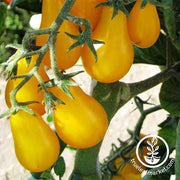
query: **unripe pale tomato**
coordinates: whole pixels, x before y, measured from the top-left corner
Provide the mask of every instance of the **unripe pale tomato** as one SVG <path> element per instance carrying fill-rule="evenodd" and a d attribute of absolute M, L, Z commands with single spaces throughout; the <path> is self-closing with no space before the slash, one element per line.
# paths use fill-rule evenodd
<path fill-rule="evenodd" d="M 22 111 L 18 111 L 15 115 L 11 115 L 10 119 L 11 129 L 13 137 L 16 156 L 19 161 L 24 168 L 32 172 L 41 172 L 51 167 L 56 161 L 59 155 L 60 149 L 59 141 L 57 136 L 56 135 L 53 131 L 44 121 L 39 115 L 34 116 L 29 114 L 29 113 Z"/>
<path fill-rule="evenodd" d="M 76 63 L 79 58 L 81 54 L 81 46 L 77 47 L 73 49 L 69 52 L 67 52 L 70 46 L 76 42 L 76 40 L 74 40 L 65 34 L 65 32 L 69 33 L 73 35 L 78 35 L 78 30 L 75 26 L 75 25 L 68 21 L 64 21 L 59 30 L 57 34 L 56 44 L 55 45 L 56 49 L 56 53 L 57 63 L 59 70 L 63 70 L 67 69 L 71 67 Z M 42 19 L 40 29 L 49 28 L 53 22 L 56 18 L 63 4 L 63 0 L 43 0 L 42 11 Z M 48 38 L 48 35 L 41 35 L 37 37 L 36 41 L 36 45 L 39 46 L 43 46 L 46 42 Z M 50 59 L 49 50 L 45 55 L 43 62 L 46 66 L 50 67 Z"/>
<path fill-rule="evenodd" d="M 62 100 L 65 104 L 56 104 L 53 114 L 54 124 L 57 132 L 61 139 L 66 143 L 73 147 L 78 148 L 88 148 L 93 146 L 100 142 L 103 138 L 107 129 L 108 123 L 107 117 L 106 113 L 101 105 L 93 98 L 89 96 L 82 91 L 80 87 L 76 86 L 68 87 L 74 98 L 72 99 L 58 88 L 56 87 L 50 89 L 55 95 L 57 97 Z"/>
<path fill-rule="evenodd" d="M 99 21 L 101 16 L 102 8 L 100 7 L 96 8 L 97 5 L 105 1 L 103 0 L 76 0 L 74 5 L 73 6 L 71 11 L 72 15 L 73 15 L 87 19 L 91 24 L 92 26 L 92 30 L 94 30 Z"/>
<path fill-rule="evenodd" d="M 130 13 L 130 19 L 128 19 L 128 29 L 131 40 L 133 41 L 135 45 L 141 48 L 147 48 L 153 45 L 157 40 L 159 36 L 160 32 L 160 23 L 158 15 L 156 8 L 156 6 L 148 2 L 146 6 L 142 9 L 141 8 L 141 2 L 143 1 L 136 1 L 136 2 L 133 8 Z"/>
<path fill-rule="evenodd" d="M 98 59 L 96 63 L 94 57 L 87 45 L 84 46 L 82 56 L 83 64 L 88 74 L 93 78 L 98 81 L 105 83 L 111 83 L 117 81 L 125 75 L 129 70 L 133 62 L 134 57 L 134 53 L 132 44 L 130 40 L 127 28 L 127 18 L 120 10 L 116 16 L 112 19 L 113 7 L 104 7 L 102 13 L 100 21 L 92 35 L 92 39 L 100 40 L 105 43 L 96 50 Z"/>
<path fill-rule="evenodd" d="M 35 77 L 34 76 L 20 89 L 19 90 L 16 95 L 16 99 L 17 101 L 23 103 L 21 102 L 33 101 L 37 101 L 37 103 L 35 103 L 28 105 L 29 108 L 41 115 L 43 115 L 45 112 L 44 104 L 42 104 L 43 98 L 44 100 L 44 92 L 41 90 L 40 92 L 38 87 L 39 83 Z M 37 57 L 38 56 L 32 56 L 30 65 L 27 67 L 26 59 L 24 58 L 18 61 L 17 75 L 22 75 L 27 73 L 32 69 L 35 64 Z M 23 78 L 20 78 L 16 79 L 8 80 L 5 91 L 5 97 L 6 103 L 9 108 L 11 107 L 10 96 L 10 92 L 16 87 L 23 81 Z M 39 73 L 44 81 L 50 80 L 49 79 L 43 67 L 44 66 L 40 66 Z"/>

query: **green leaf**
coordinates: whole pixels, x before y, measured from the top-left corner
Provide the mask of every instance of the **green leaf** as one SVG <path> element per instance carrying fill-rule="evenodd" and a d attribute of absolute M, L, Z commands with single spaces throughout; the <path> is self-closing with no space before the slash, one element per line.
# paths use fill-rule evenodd
<path fill-rule="evenodd" d="M 135 56 L 134 59 L 134 63 L 142 63 L 149 64 L 164 65 L 166 64 L 166 60 L 163 51 L 162 53 L 162 48 L 160 51 L 160 47 L 155 45 L 149 48 L 145 49 L 141 49 L 134 45 L 133 47 L 134 47 Z"/>
<path fill-rule="evenodd" d="M 180 120 L 178 123 L 177 132 L 177 137 L 176 146 L 176 150 L 175 165 L 175 170 L 176 178 L 177 180 L 180 179 Z"/>
<path fill-rule="evenodd" d="M 5 29 L 5 24 L 7 13 L 7 5 L 6 7 L 5 3 L 0 2 L 0 38 L 3 33 Z"/>
<path fill-rule="evenodd" d="M 121 82 L 117 82 L 109 84 L 106 84 L 98 82 L 96 86 L 94 88 L 93 92 L 93 96 L 104 108 L 108 116 L 108 119 L 111 119 L 117 111 L 122 103 L 127 100 L 130 96 L 130 92 L 129 87 L 125 84 Z"/>
<path fill-rule="evenodd" d="M 177 128 L 178 120 L 177 118 L 173 116 L 169 116 L 165 121 L 158 125 L 158 126 L 162 128 L 158 131 L 158 135 L 164 139 L 165 139 L 165 140 L 167 143 L 170 149 L 174 149 L 176 142 L 176 130 Z"/>
<path fill-rule="evenodd" d="M 168 111 L 171 115 L 178 116 L 180 115 L 180 82 L 175 78 L 171 78 L 171 79 L 163 83 L 163 86 L 162 84 L 159 96 L 162 108 L 163 108 Z"/>
<path fill-rule="evenodd" d="M 167 31 L 168 34 L 171 39 L 174 40 L 176 39 L 176 30 L 175 15 L 173 4 L 173 0 L 161 0 L 161 4 L 162 3 L 164 7 L 163 10 L 164 20 Z"/>
<path fill-rule="evenodd" d="M 54 166 L 54 170 L 55 174 L 61 177 L 64 175 L 65 171 L 65 163 L 64 158 L 60 156 Z"/>
<path fill-rule="evenodd" d="M 166 65 L 166 50 L 167 52 L 166 43 L 166 36 L 161 33 L 159 38 L 158 40 L 152 47 L 143 49 L 139 48 L 136 46 L 134 46 L 134 51 L 135 55 L 134 59 L 134 63 L 144 63 L 149 64 L 162 65 Z M 172 55 L 171 58 L 172 62 L 178 62 L 180 59 L 180 55 L 174 46 L 170 43 L 169 45 L 170 51 Z"/>
<path fill-rule="evenodd" d="M 29 11 L 38 12 L 40 13 L 42 8 L 42 0 L 13 0 L 10 4 L 10 8 L 15 8 L 13 7 L 17 6 L 21 8 L 25 9 Z"/>

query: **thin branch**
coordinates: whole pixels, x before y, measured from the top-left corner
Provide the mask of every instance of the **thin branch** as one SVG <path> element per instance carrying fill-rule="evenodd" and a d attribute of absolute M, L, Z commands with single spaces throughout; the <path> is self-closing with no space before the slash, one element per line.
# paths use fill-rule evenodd
<path fill-rule="evenodd" d="M 57 64 L 56 53 L 55 43 L 56 41 L 56 36 L 51 36 L 49 39 L 49 45 L 50 53 L 51 67 L 55 76 L 57 80 L 62 80 L 62 76 L 63 77 L 61 73 L 59 72 Z"/>
<path fill-rule="evenodd" d="M 165 70 L 155 75 L 154 76 L 142 81 L 135 83 L 130 83 L 128 84 L 130 88 L 130 90 L 131 98 L 151 88 L 159 84 L 160 83 L 164 82 L 171 78 L 171 77 L 176 76 L 174 75 L 180 72 L 180 63 L 176 64 L 176 65 L 171 67 L 171 68 Z"/>
<path fill-rule="evenodd" d="M 141 114 L 141 115 L 137 123 L 135 128 L 134 133 L 135 136 L 139 136 L 140 135 L 140 131 L 142 127 L 144 121 L 147 115 L 152 113 L 153 112 L 157 111 L 161 109 L 162 109 L 160 105 L 153 107 L 143 111 Z"/>

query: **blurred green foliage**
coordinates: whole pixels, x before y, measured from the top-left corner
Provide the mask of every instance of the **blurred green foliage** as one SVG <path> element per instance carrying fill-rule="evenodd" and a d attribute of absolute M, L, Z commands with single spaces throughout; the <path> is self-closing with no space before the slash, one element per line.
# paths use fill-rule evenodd
<path fill-rule="evenodd" d="M 15 52 L 15 50 L 10 48 L 5 47 L 9 44 L 14 44 L 21 43 L 24 35 L 27 30 L 32 28 L 29 25 L 29 21 L 32 15 L 38 12 L 41 12 L 41 4 L 42 0 L 36 0 L 36 5 L 34 0 L 29 0 L 25 2 L 24 0 L 19 1 L 15 0 L 11 2 L 15 4 L 13 6 L 9 5 L 7 5 L 2 1 L 4 0 L 0 0 L 0 3 L 4 5 L 6 9 L 6 14 L 0 8 L 0 14 L 1 14 L 0 18 L 0 22 L 3 22 L 4 27 L 3 28 L 1 24 L 1 28 L 4 31 L 0 33 L 0 63 L 1 63 L 7 60 L 9 56 Z M 3 15 L 2 17 L 2 13 L 6 16 L 4 17 Z"/>

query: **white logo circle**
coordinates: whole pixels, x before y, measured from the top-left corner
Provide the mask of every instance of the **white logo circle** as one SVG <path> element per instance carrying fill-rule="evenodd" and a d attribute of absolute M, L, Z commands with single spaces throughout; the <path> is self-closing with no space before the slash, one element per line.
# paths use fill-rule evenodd
<path fill-rule="evenodd" d="M 150 135 L 143 137 L 138 143 L 136 149 L 136 155 L 139 162 L 146 167 L 151 168 L 156 168 L 164 164 L 168 158 L 169 154 L 169 148 L 167 143 L 162 137 L 155 135 Z M 148 146 L 146 147 L 149 152 L 148 151 L 147 155 L 152 155 L 150 156 L 145 156 L 145 155 L 143 156 L 145 161 L 144 163 L 139 156 L 139 148 L 141 144 L 145 140 L 149 138 L 152 138 L 151 141 L 147 141 Z M 158 156 L 159 152 L 158 151 L 159 147 L 157 143 L 157 139 L 160 139 L 164 144 L 166 148 L 166 155 L 164 159 L 161 163 L 158 164 L 158 163 L 161 159 L 161 156 Z"/>

